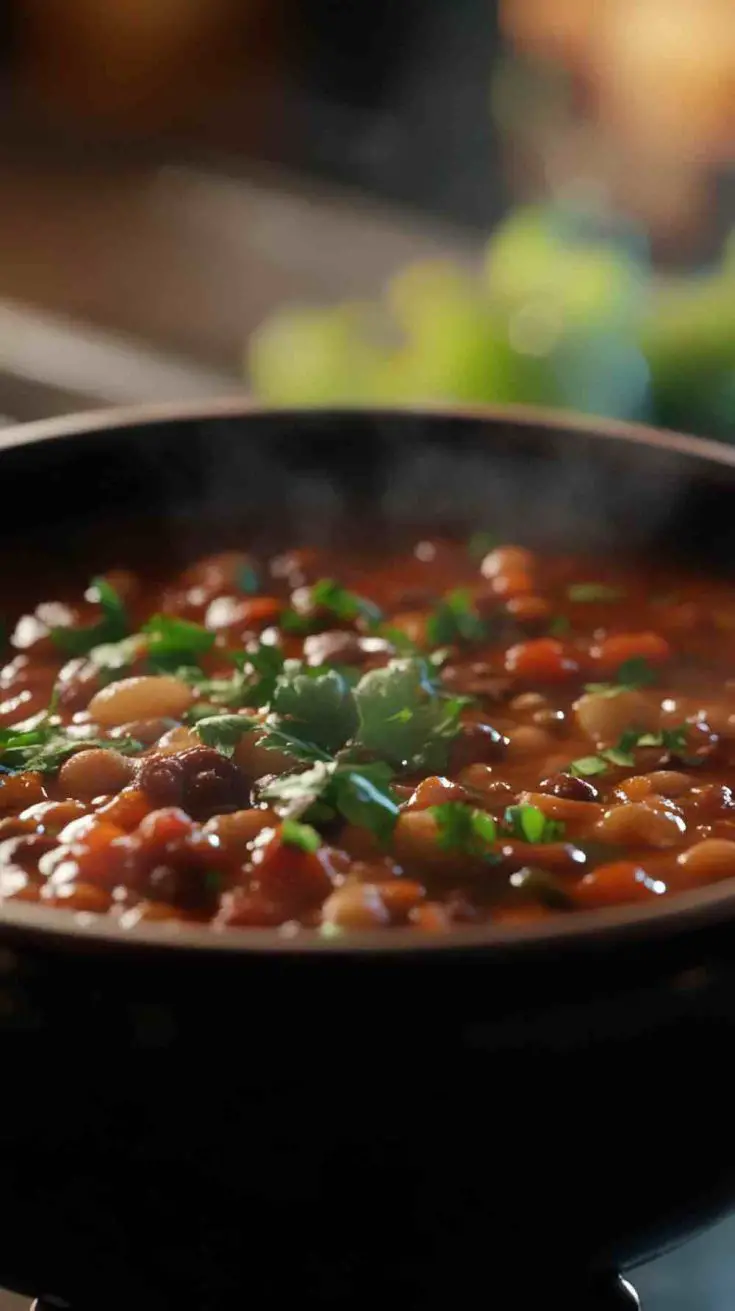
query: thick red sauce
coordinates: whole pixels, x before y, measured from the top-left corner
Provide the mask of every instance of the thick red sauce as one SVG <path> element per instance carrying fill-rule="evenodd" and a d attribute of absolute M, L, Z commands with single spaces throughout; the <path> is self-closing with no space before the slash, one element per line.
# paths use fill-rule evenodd
<path fill-rule="evenodd" d="M 650 903 L 683 889 L 735 877 L 735 590 L 662 568 L 539 555 L 511 546 L 425 541 L 390 557 L 298 550 L 264 561 L 236 551 L 204 560 L 155 588 L 128 571 L 111 572 L 75 601 L 42 604 L 16 622 L 0 681 L 0 897 L 118 917 L 127 928 L 149 920 L 200 921 L 222 931 L 261 926 L 329 934 L 402 925 L 441 934 L 478 922 L 518 923 L 625 902 Z"/>

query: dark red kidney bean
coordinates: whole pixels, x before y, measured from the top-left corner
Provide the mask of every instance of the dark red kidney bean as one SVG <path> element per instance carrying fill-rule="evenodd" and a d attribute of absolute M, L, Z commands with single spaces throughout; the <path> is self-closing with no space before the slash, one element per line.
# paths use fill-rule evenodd
<path fill-rule="evenodd" d="M 502 759 L 509 744 L 508 739 L 489 724 L 477 723 L 463 724 L 458 734 L 452 741 L 449 752 L 449 773 L 456 773 L 472 764 L 494 762 Z"/>
<path fill-rule="evenodd" d="M 730 817 L 735 809 L 735 796 L 731 788 L 727 784 L 709 783 L 693 787 L 690 794 L 691 802 L 696 810 L 697 817 L 706 820 Z"/>
<path fill-rule="evenodd" d="M 214 814 L 242 808 L 246 801 L 246 791 L 243 776 L 233 763 L 214 749 L 202 746 L 166 757 L 153 757 L 143 762 L 137 779 L 138 786 L 156 806 L 179 806 L 195 819 L 207 819 Z"/>
<path fill-rule="evenodd" d="M 448 665 L 442 669 L 442 680 L 447 690 L 461 694 L 480 697 L 495 702 L 502 702 L 508 698 L 514 687 L 513 680 L 493 671 L 491 666 L 483 662 L 475 662 L 469 665 Z"/>
<path fill-rule="evenodd" d="M 599 790 L 587 780 L 567 773 L 560 772 L 541 781 L 539 785 L 539 791 L 559 798 L 572 801 L 599 801 L 600 794 Z"/>

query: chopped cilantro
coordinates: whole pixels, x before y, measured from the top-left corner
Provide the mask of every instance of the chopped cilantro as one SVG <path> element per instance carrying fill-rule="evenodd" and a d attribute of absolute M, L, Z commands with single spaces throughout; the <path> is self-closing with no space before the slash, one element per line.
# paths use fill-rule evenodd
<path fill-rule="evenodd" d="M 281 627 L 288 631 L 297 633 L 309 631 L 317 611 L 327 611 L 341 621 L 350 622 L 361 619 L 372 627 L 378 624 L 383 616 L 379 607 L 369 599 L 350 591 L 331 579 L 325 578 L 316 582 L 307 590 L 308 596 L 304 609 L 298 611 L 291 609 L 284 612 L 280 621 Z"/>
<path fill-rule="evenodd" d="M 215 748 L 222 754 L 231 758 L 235 749 L 242 736 L 257 726 L 257 722 L 248 716 L 231 714 L 220 714 L 199 719 L 196 725 L 197 734 L 205 745 Z"/>
<path fill-rule="evenodd" d="M 459 715 L 465 703 L 463 698 L 446 699 L 440 696 L 430 675 L 426 662 L 420 659 L 394 659 L 387 666 L 369 672 L 363 676 L 354 691 L 359 719 L 355 740 L 395 767 L 424 768 L 437 773 L 445 766 L 449 744 L 459 730 Z"/>
<path fill-rule="evenodd" d="M 607 763 L 601 756 L 594 755 L 580 758 L 571 762 L 569 769 L 571 774 L 576 777 L 590 777 L 605 772 L 607 768 Z"/>
<path fill-rule="evenodd" d="M 307 815 L 318 806 L 320 819 L 328 820 L 338 814 L 349 822 L 369 829 L 382 841 L 389 840 L 400 809 L 389 787 L 392 771 L 382 761 L 358 766 L 331 761 L 316 761 L 311 768 L 300 773 L 281 775 L 269 781 L 259 794 L 261 799 L 270 803 L 285 818 Z"/>
<path fill-rule="evenodd" d="M 523 804 L 507 807 L 502 821 L 510 836 L 534 844 L 550 843 L 560 840 L 564 833 L 564 824 L 559 821 L 547 818 L 539 808 L 531 804 Z"/>
<path fill-rule="evenodd" d="M 616 675 L 616 683 L 594 683 L 586 685 L 585 691 L 608 697 L 613 697 L 626 690 L 636 690 L 653 685 L 656 681 L 656 672 L 644 657 L 632 657 L 621 664 Z"/>
<path fill-rule="evenodd" d="M 102 615 L 99 621 L 94 624 L 78 628 L 68 627 L 56 627 L 51 630 L 50 636 L 57 647 L 70 656 L 80 656 L 103 644 L 114 643 L 125 637 L 129 630 L 128 616 L 123 601 L 114 587 L 103 577 L 94 577 L 90 586 L 96 593 Z"/>
<path fill-rule="evenodd" d="M 113 749 L 124 754 L 133 754 L 143 750 L 142 744 L 135 739 L 122 737 L 113 740 L 98 738 L 70 738 L 59 725 L 52 725 L 47 718 L 33 729 L 19 732 L 11 728 L 0 730 L 0 769 L 4 772 L 34 771 L 44 773 L 54 773 L 69 756 L 83 750 L 94 748 Z"/>
<path fill-rule="evenodd" d="M 305 852 L 311 854 L 315 853 L 321 845 L 321 836 L 312 826 L 293 819 L 285 818 L 281 826 L 280 835 L 284 844 L 296 847 Z"/>
<path fill-rule="evenodd" d="M 611 602 L 623 599 L 626 591 L 618 587 L 606 584 L 590 582 L 591 583 L 578 583 L 570 585 L 567 590 L 567 595 L 572 602 L 582 603 Z"/>
<path fill-rule="evenodd" d="M 165 614 L 154 614 L 141 629 L 147 637 L 149 663 L 156 669 L 168 671 L 176 670 L 183 666 L 198 666 L 201 656 L 211 650 L 215 641 L 215 634 L 198 624 Z"/>
<path fill-rule="evenodd" d="M 313 677 L 300 672 L 292 675 L 285 672 L 277 678 L 272 706 L 277 715 L 286 719 L 297 735 L 329 751 L 336 751 L 352 736 L 357 725 L 357 712 L 354 698 L 347 682 L 336 670 L 332 669 Z"/>
<path fill-rule="evenodd" d="M 472 534 L 467 543 L 467 552 L 471 559 L 479 563 L 491 551 L 498 546 L 498 536 L 489 532 L 483 531 L 479 531 Z"/>
<path fill-rule="evenodd" d="M 235 583 L 237 589 L 247 595 L 253 595 L 257 594 L 260 588 L 260 580 L 257 572 L 253 565 L 249 562 L 245 562 L 236 570 Z"/>
<path fill-rule="evenodd" d="M 467 589 L 460 588 L 449 592 L 441 600 L 427 622 L 427 638 L 432 645 L 446 646 L 459 642 L 480 642 L 488 636 L 488 625 L 477 612 L 471 592 Z"/>
<path fill-rule="evenodd" d="M 571 630 L 572 625 L 570 619 L 564 615 L 557 615 L 550 620 L 548 630 L 549 635 L 556 637 L 562 637 L 567 635 Z"/>
<path fill-rule="evenodd" d="M 497 862 L 500 858 L 499 853 L 492 848 L 498 837 L 497 825 L 493 817 L 486 812 L 470 806 L 462 802 L 448 802 L 428 808 L 437 825 L 437 840 L 440 847 L 449 850 L 456 850 L 471 856 L 479 857 L 488 862 Z"/>

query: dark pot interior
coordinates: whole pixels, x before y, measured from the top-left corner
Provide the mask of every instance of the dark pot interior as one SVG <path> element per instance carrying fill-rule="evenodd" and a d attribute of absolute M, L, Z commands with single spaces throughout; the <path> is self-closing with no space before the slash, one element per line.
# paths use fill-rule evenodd
<path fill-rule="evenodd" d="M 504 945 L 469 938 L 439 947 L 301 951 L 261 936 L 259 950 L 208 948 L 196 933 L 178 947 L 130 936 L 122 943 L 56 915 L 5 911 L 0 926 L 0 1015 L 3 1061 L 0 1170 L 7 1205 L 0 1251 L 0 1283 L 65 1296 L 76 1306 L 222 1308 L 242 1304 L 368 1305 L 390 1292 L 411 1308 L 498 1297 L 504 1307 L 530 1307 L 558 1281 L 574 1307 L 591 1281 L 702 1223 L 727 1206 L 735 1177 L 726 1061 L 735 1025 L 735 898 L 725 887 L 656 916 L 598 916 L 563 934 L 508 936 Z M 182 559 L 241 538 L 289 544 L 364 533 L 491 527 L 507 538 L 592 550 L 661 551 L 726 570 L 735 546 L 731 457 L 686 442 L 588 430 L 540 419 L 351 414 L 239 415 L 234 409 L 214 417 L 141 422 L 11 445 L 2 453 L 4 590 L 8 609 L 18 588 L 49 593 L 77 560 L 82 575 L 125 560 Z"/>

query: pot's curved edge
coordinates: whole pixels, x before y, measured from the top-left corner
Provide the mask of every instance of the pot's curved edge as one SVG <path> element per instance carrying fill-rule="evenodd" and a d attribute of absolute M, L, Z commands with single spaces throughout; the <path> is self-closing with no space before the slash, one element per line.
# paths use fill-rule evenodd
<path fill-rule="evenodd" d="M 572 431 L 595 438 L 625 440 L 672 451 L 713 462 L 735 466 L 735 449 L 716 441 L 641 424 L 580 414 L 572 411 L 523 405 L 474 406 L 468 405 L 452 406 L 427 403 L 397 407 L 375 407 L 342 405 L 329 407 L 280 407 L 265 405 L 236 394 L 199 402 L 169 402 L 147 405 L 106 408 L 9 426 L 0 431 L 0 450 L 60 437 L 82 435 L 155 423 L 256 417 L 328 419 L 361 415 L 383 421 L 417 418 L 466 419 L 496 424 L 509 423 L 520 426 Z"/>
<path fill-rule="evenodd" d="M 106 917 L 79 914 L 22 903 L 0 905 L 0 938 L 19 939 L 28 934 L 61 943 L 134 949 L 203 950 L 219 953 L 372 954 L 379 945 L 380 955 L 466 952 L 491 948 L 495 951 L 544 948 L 569 942 L 591 947 L 615 937 L 663 936 L 675 931 L 700 928 L 735 917 L 735 879 L 677 896 L 672 902 L 641 907 L 630 905 L 560 917 L 557 922 L 490 928 L 470 928 L 442 937 L 422 937 L 409 930 L 393 929 L 387 941 L 385 931 L 356 933 L 347 940 L 321 938 L 316 932 L 289 939 L 275 930 L 260 929 L 218 934 L 208 926 L 176 925 L 141 925 L 132 933 Z M 110 408 L 16 425 L 0 432 L 0 451 L 57 438 L 110 433 L 121 429 L 171 422 L 270 417 L 332 421 L 361 414 L 380 422 L 416 418 L 461 419 L 580 434 L 594 438 L 620 440 L 674 452 L 711 463 L 735 467 L 735 449 L 720 443 L 643 425 L 526 405 L 484 406 L 417 406 L 374 408 L 354 406 L 295 408 L 264 406 L 237 395 L 207 401 Z"/>

